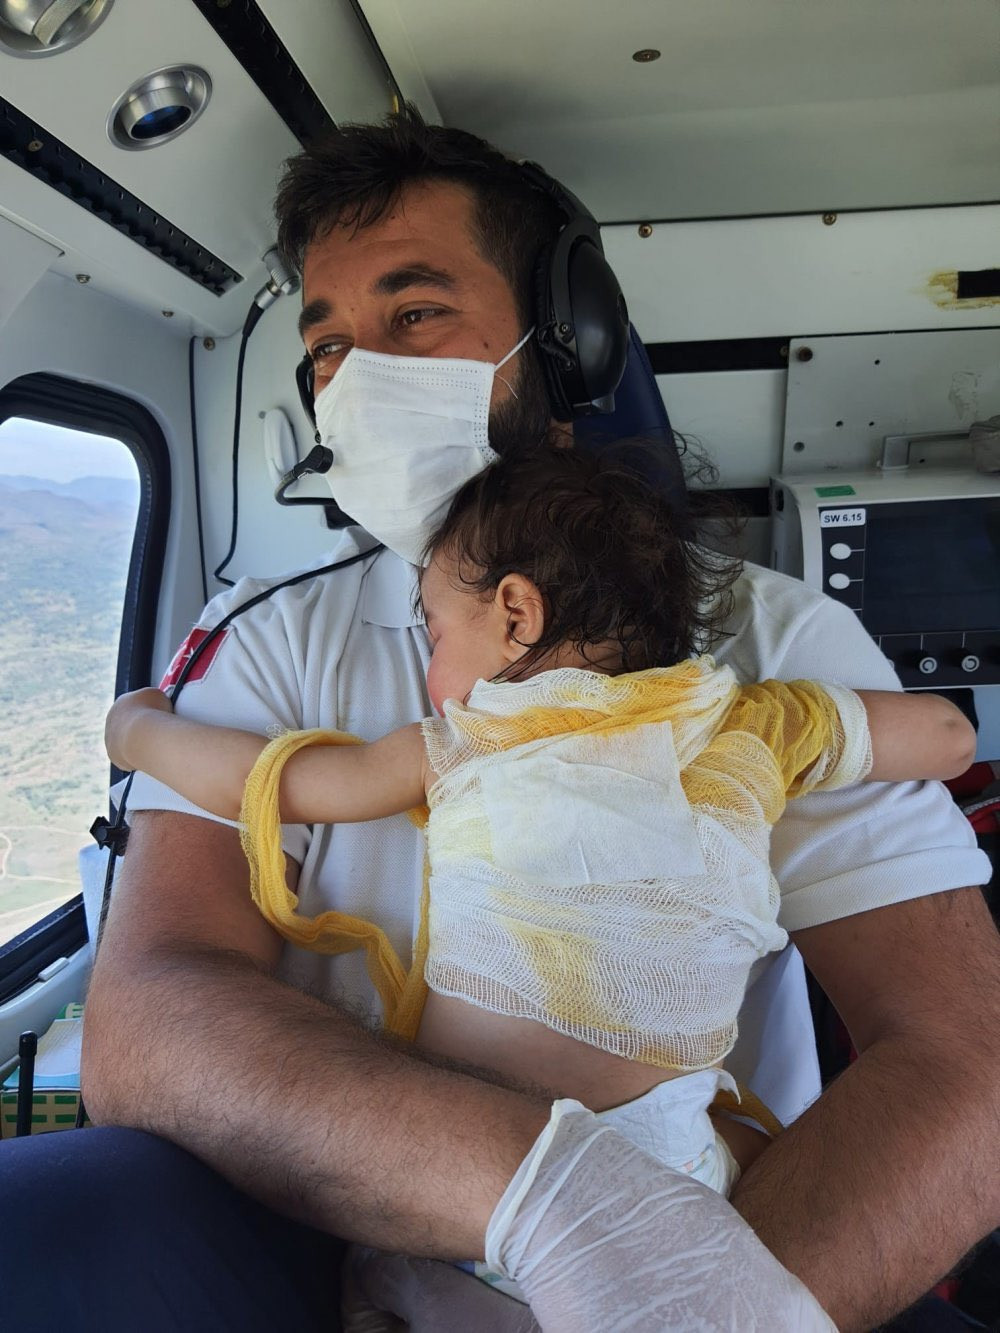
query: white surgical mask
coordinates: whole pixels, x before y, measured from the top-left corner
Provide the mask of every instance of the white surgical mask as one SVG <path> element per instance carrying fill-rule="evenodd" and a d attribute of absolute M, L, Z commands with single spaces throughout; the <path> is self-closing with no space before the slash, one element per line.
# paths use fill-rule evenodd
<path fill-rule="evenodd" d="M 388 356 L 352 347 L 336 374 L 315 400 L 316 423 L 321 440 L 333 451 L 333 463 L 325 476 L 338 505 L 378 540 L 414 565 L 420 561 L 427 541 L 460 487 L 498 457 L 489 443 L 488 426 L 494 375 L 531 338 L 532 328 L 502 360 L 495 364 L 472 360 Z"/>

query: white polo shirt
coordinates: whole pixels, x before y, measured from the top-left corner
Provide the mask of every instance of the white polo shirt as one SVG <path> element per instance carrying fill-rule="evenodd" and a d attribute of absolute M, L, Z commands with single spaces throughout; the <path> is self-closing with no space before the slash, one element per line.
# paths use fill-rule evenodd
<path fill-rule="evenodd" d="M 178 700 L 178 712 L 196 719 L 269 733 L 286 728 L 337 728 L 370 740 L 432 713 L 424 682 L 429 650 L 425 628 L 413 605 L 414 570 L 393 553 L 385 550 L 368 561 L 285 588 L 233 621 L 200 678 L 189 681 Z M 772 863 L 782 891 L 781 925 L 792 931 L 906 899 L 986 881 L 990 869 L 966 822 L 939 783 L 871 784 L 794 800 L 772 834 Z M 736 610 L 714 655 L 742 680 L 814 678 L 861 688 L 899 689 L 894 672 L 851 611 L 785 576 L 749 564 L 736 587 Z M 423 862 L 423 840 L 404 815 L 362 824 L 285 827 L 285 848 L 301 865 L 299 910 L 310 916 L 330 907 L 377 922 L 407 963 L 417 923 Z M 793 1118 L 820 1090 L 800 960 L 787 949 L 752 986 L 740 1021 L 741 1041 L 729 1066 L 744 1079 L 754 1070 L 754 1087 L 784 1120 Z M 294 985 L 363 1007 L 377 1018 L 379 1006 L 360 952 L 330 958 L 286 945 L 279 974 Z M 135 776 L 129 810 L 167 809 L 209 816 L 145 775 Z M 270 584 L 246 578 L 208 604 L 197 624 L 208 629 Z M 368 535 L 351 528 L 328 559 L 332 563 L 370 545 Z"/>

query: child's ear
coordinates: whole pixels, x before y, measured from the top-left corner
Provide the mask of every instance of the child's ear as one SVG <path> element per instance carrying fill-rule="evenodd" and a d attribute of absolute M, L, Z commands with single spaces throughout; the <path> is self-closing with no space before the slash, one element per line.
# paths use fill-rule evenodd
<path fill-rule="evenodd" d="M 503 617 L 504 631 L 504 651 L 508 661 L 513 662 L 523 655 L 525 649 L 534 645 L 542 636 L 545 625 L 544 602 L 540 591 L 530 578 L 518 573 L 512 573 L 505 576 L 497 586 L 494 603 L 497 613 Z"/>

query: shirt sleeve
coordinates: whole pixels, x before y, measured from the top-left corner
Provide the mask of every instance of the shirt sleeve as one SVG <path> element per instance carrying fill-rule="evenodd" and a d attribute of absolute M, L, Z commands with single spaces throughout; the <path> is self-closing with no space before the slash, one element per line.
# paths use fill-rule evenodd
<path fill-rule="evenodd" d="M 781 890 L 780 925 L 791 932 L 898 902 L 987 881 L 991 872 L 988 858 L 977 847 L 971 828 L 940 782 L 867 783 L 813 791 L 790 803 L 772 831 L 771 864 Z M 824 679 L 852 689 L 900 689 L 895 673 L 853 612 L 826 597 L 795 586 L 789 593 L 787 580 L 761 570 L 748 630 L 739 629 L 734 663 L 743 679 Z"/>
<path fill-rule="evenodd" d="M 236 618 L 223 632 L 204 673 L 193 672 L 176 702 L 177 713 L 198 721 L 241 728 L 267 736 L 304 727 L 309 719 L 304 718 L 299 660 L 304 626 L 296 623 L 308 601 L 308 591 L 292 599 L 278 595 Z M 145 774 L 136 773 L 128 800 L 129 811 L 164 810 L 195 815 L 233 827 L 237 826 L 198 807 L 162 783 Z M 245 603 L 267 585 L 246 578 L 207 605 L 196 628 L 216 627 L 229 611 Z M 289 855 L 301 862 L 312 834 L 306 825 L 284 825 L 282 842 Z"/>

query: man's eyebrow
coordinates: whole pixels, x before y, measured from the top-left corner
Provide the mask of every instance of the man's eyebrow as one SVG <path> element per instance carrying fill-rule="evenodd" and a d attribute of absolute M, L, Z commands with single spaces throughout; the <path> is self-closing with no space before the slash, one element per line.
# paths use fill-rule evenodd
<path fill-rule="evenodd" d="M 396 295 L 412 286 L 432 286 L 448 291 L 454 290 L 457 284 L 455 278 L 445 270 L 437 269 L 427 265 L 416 264 L 402 266 L 382 274 L 373 284 L 372 293 L 378 295 Z"/>
<path fill-rule="evenodd" d="M 411 286 L 432 286 L 444 291 L 453 291 L 457 285 L 455 278 L 448 272 L 428 265 L 412 264 L 392 269 L 381 275 L 372 285 L 371 290 L 374 295 L 397 295 Z M 333 308 L 327 299 L 320 297 L 309 302 L 303 307 L 298 320 L 299 337 L 303 338 L 308 330 L 318 324 L 329 320 L 333 314 Z"/>
<path fill-rule="evenodd" d="M 329 302 L 323 298 L 317 298 L 305 305 L 300 313 L 298 321 L 298 330 L 300 338 L 304 338 L 308 329 L 330 318 L 332 310 Z"/>

